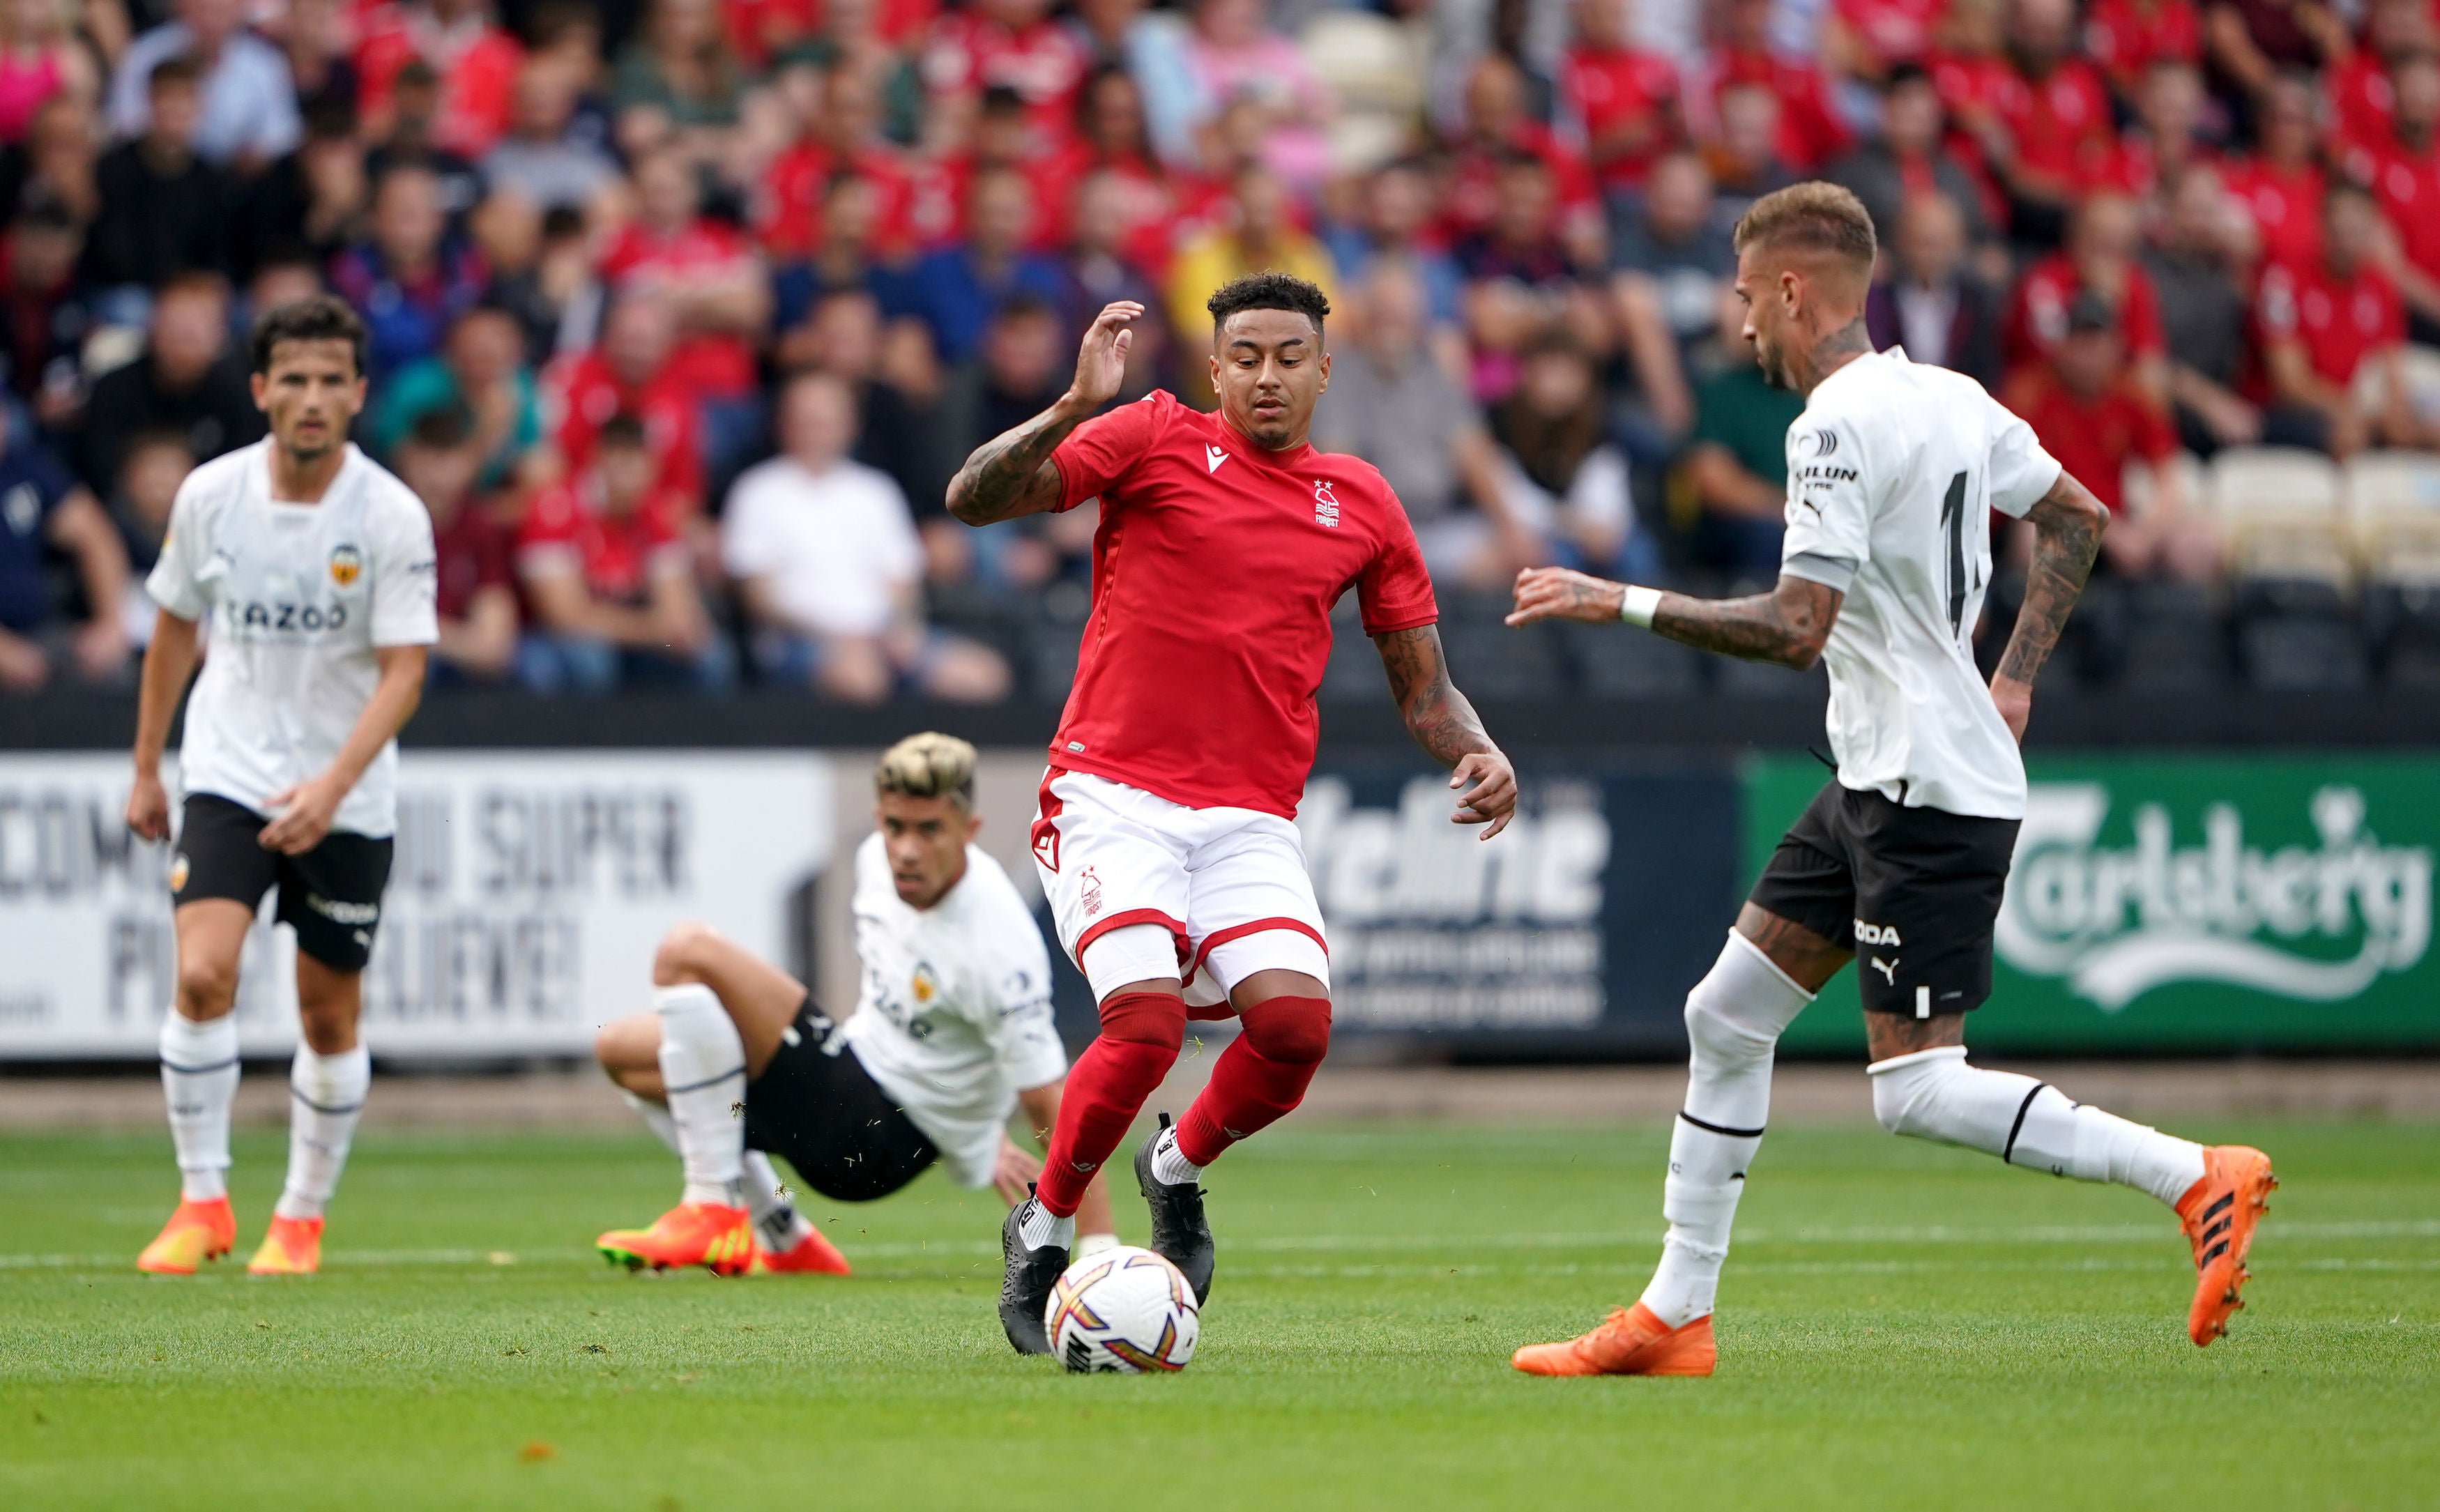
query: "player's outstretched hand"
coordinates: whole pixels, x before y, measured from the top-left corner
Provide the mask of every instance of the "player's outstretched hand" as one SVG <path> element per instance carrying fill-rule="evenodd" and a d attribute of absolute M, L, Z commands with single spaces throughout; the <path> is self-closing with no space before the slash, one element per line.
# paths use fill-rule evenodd
<path fill-rule="evenodd" d="M 1505 618 L 1505 623 L 1514 628 L 1551 618 L 1590 622 L 1617 621 L 1624 595 L 1624 585 L 1562 567 L 1549 567 L 1520 570 L 1515 584 L 1515 609 Z"/>
<path fill-rule="evenodd" d="M 1470 753 L 1461 759 L 1451 773 L 1449 787 L 1463 790 L 1451 819 L 1456 824 L 1488 824 L 1480 839 L 1488 840 L 1502 831 L 1513 818 L 1517 799 L 1517 785 L 1513 768 L 1505 755 L 1496 751 Z"/>
<path fill-rule="evenodd" d="M 1146 312 L 1143 304 L 1121 299 L 1104 306 L 1084 336 L 1069 397 L 1077 408 L 1095 411 L 1119 394 L 1135 333 L 1126 328 Z"/>
<path fill-rule="evenodd" d="M 167 839 L 170 831 L 168 797 L 157 771 L 137 773 L 132 787 L 126 810 L 126 823 L 133 834 L 147 842 Z"/>
<path fill-rule="evenodd" d="M 327 836 L 346 790 L 321 777 L 296 784 L 274 796 L 267 804 L 276 816 L 260 832 L 257 841 L 262 848 L 294 855 L 311 851 Z"/>
<path fill-rule="evenodd" d="M 1007 1204 L 1013 1207 L 1024 1201 L 1030 1194 L 1030 1185 L 1037 1179 L 1042 1169 L 1041 1161 L 1003 1134 L 993 1176 L 993 1184 Z"/>

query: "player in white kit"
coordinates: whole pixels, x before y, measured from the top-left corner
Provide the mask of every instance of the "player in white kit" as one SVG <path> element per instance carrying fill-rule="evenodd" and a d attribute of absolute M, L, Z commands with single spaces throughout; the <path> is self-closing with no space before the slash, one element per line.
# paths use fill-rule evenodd
<path fill-rule="evenodd" d="M 972 843 L 982 820 L 973 813 L 975 748 L 956 738 L 927 732 L 906 738 L 885 753 L 875 770 L 877 831 L 857 848 L 852 909 L 862 981 L 854 1014 L 836 1024 L 815 1006 L 807 987 L 702 924 L 681 925 L 663 941 L 655 963 L 655 1010 L 605 1026 L 596 1045 L 600 1064 L 681 1159 L 686 1185 L 679 1203 L 647 1229 L 607 1232 L 597 1243 L 607 1258 L 633 1268 L 704 1265 L 719 1273 L 849 1270 L 847 1260 L 795 1210 L 764 1153 L 781 1155 L 811 1188 L 839 1201 L 871 1200 L 899 1190 L 937 1160 L 965 1187 L 995 1186 L 1009 1203 L 1022 1201 L 1040 1163 L 1008 1138 L 1007 1122 L 1019 1107 L 1043 1140 L 1055 1123 L 1068 1062 L 1052 1020 L 1049 954 L 1027 904 L 997 862 Z M 1085 1199 L 1093 1249 L 1114 1244 L 1105 1190 L 1097 1180 Z"/>
<path fill-rule="evenodd" d="M 242 945 L 264 894 L 277 889 L 277 919 L 295 927 L 301 1040 L 292 1064 L 292 1138 L 287 1181 L 250 1272 L 311 1273 L 318 1268 L 324 1208 L 333 1193 L 369 1083 L 369 1058 L 357 1035 L 362 978 L 379 921 L 395 828 L 396 734 L 419 703 L 428 648 L 437 639 L 435 553 L 429 516 L 414 494 L 346 440 L 365 398 L 366 329 L 344 302 L 316 297 L 271 310 L 252 333 L 253 398 L 269 419 L 269 438 L 198 467 L 179 488 L 160 558 L 146 585 L 159 609 L 143 667 L 128 825 L 147 841 L 170 836 L 170 804 L 158 769 L 172 714 L 203 651 L 203 621 L 209 617 L 208 651 L 188 709 L 178 773 L 184 799 L 169 876 L 175 907 L 176 992 L 159 1047 L 182 1191 L 180 1206 L 137 1264 L 146 1272 L 185 1275 L 233 1247 L 236 1227 L 225 1191 L 230 1111 L 240 1070 L 234 999 Z"/>
<path fill-rule="evenodd" d="M 1858 953 L 1875 1112 L 1891 1131 L 1968 1146 L 2052 1174 L 2137 1186 L 2177 1210 L 2199 1271 L 2187 1324 L 2198 1346 L 2216 1339 L 2239 1303 L 2246 1251 L 2273 1181 L 2267 1157 L 2245 1146 L 2200 1147 L 2073 1102 L 2044 1083 L 1967 1064 L 1963 1022 L 1991 991 L 1992 932 L 2027 795 L 2019 748 L 2035 680 L 2080 591 L 2108 518 L 2106 508 L 2041 449 L 2029 427 L 1965 376 L 1872 350 L 1861 315 L 1876 252 L 1871 218 L 1849 190 L 1807 182 L 1759 199 L 1735 228 L 1746 333 L 1768 380 L 1806 395 L 1807 408 L 1790 427 L 1783 574 L 1772 594 L 1709 602 L 1547 567 L 1520 573 L 1511 620 L 1624 621 L 1693 646 L 1803 669 L 1827 663 L 1836 776 L 1781 841 L 1712 971 L 1691 992 L 1685 1013 L 1692 1048 L 1688 1097 L 1673 1133 L 1663 1208 L 1670 1225 L 1658 1272 L 1639 1301 L 1576 1340 L 1518 1349 L 1516 1367 L 1537 1375 L 1711 1375 L 1716 1355 L 1710 1315 L 1737 1200 L 1765 1129 L 1775 1041 L 1823 983 Z M 1990 570 L 1989 510 L 2031 521 L 2037 539 L 2023 605 L 1995 676 L 1984 685 L 1970 648 Z"/>

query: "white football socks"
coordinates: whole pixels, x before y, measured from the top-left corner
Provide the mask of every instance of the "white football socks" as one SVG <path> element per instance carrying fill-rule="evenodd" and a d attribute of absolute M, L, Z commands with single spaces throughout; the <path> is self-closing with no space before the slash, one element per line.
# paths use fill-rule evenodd
<path fill-rule="evenodd" d="M 743 1186 L 745 1202 L 763 1248 L 775 1253 L 782 1253 L 796 1246 L 812 1232 L 812 1226 L 781 1192 L 781 1182 L 766 1153 L 748 1149 L 742 1156 Z"/>
<path fill-rule="evenodd" d="M 232 1014 L 199 1023 L 171 1010 L 163 1020 L 159 1040 L 161 1075 L 184 1200 L 208 1201 L 225 1197 L 231 1111 L 241 1071 L 238 1030 Z"/>
<path fill-rule="evenodd" d="M 300 1043 L 292 1061 L 291 1144 L 286 1184 L 274 1211 L 278 1217 L 310 1218 L 321 1216 L 337 1185 L 369 1087 L 369 1054 L 364 1044 L 326 1056 Z"/>
<path fill-rule="evenodd" d="M 1204 1168 L 1190 1161 L 1178 1148 L 1175 1125 L 1161 1128 L 1157 1138 L 1150 1167 L 1155 1180 L 1169 1185 L 1192 1183 L 1198 1181 Z"/>
<path fill-rule="evenodd" d="M 689 983 L 658 989 L 654 997 L 663 1034 L 657 1055 L 685 1176 L 684 1202 L 742 1206 L 745 1060 L 741 1038 L 715 994 L 702 983 Z"/>
<path fill-rule="evenodd" d="M 1075 1220 L 1073 1215 L 1062 1217 L 1050 1214 L 1035 1198 L 1029 1198 L 1021 1212 L 1018 1227 L 1019 1238 L 1028 1249 L 1039 1249 L 1049 1245 L 1072 1251 L 1075 1244 Z"/>
<path fill-rule="evenodd" d="M 2073 1102 L 2055 1089 L 2026 1076 L 1967 1066 L 1964 1046 L 1932 1049 L 1871 1064 L 1875 1114 L 1889 1130 L 1984 1151 L 2011 1163 L 2082 1180 L 2114 1182 L 2143 1190 L 2172 1206 L 2204 1173 L 2202 1146 Z"/>
<path fill-rule="evenodd" d="M 623 1087 L 618 1087 L 619 1094 L 674 1156 L 681 1153 L 676 1125 L 666 1105 L 638 1095 Z"/>
<path fill-rule="evenodd" d="M 1688 1093 L 1671 1140 L 1669 1174 L 1664 1188 L 1664 1215 L 1670 1222 L 1660 1266 L 1639 1301 L 1665 1325 L 1676 1328 L 1712 1312 L 1738 1201 L 1767 1124 L 1775 1044 L 1782 1031 L 1812 999 L 1746 938 L 1732 931 L 1713 969 L 1690 993 L 1685 1014 L 1691 1047 Z"/>

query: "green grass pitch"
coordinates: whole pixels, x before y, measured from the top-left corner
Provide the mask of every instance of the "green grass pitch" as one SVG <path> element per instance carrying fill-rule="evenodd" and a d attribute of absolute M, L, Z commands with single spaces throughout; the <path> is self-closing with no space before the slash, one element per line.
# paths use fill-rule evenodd
<path fill-rule="evenodd" d="M 139 1278 L 130 1265 L 172 1196 L 164 1137 L 0 1138 L 0 1508 L 687 1508 L 1449 1507 L 2377 1509 L 2440 1506 L 2440 1140 L 2427 1127 L 2255 1123 L 2203 1131 L 2269 1147 L 2285 1181 L 2254 1252 L 2255 1285 L 2229 1341 L 2198 1353 L 2181 1334 L 2192 1271 L 2171 1218 L 2144 1197 L 2002 1170 L 1986 1159 L 1845 1127 L 1776 1129 L 1758 1161 L 1721 1299 L 1721 1373 L 1710 1381 L 1533 1380 L 1506 1368 L 1512 1345 L 1571 1332 L 1639 1289 L 1656 1252 L 1663 1131 L 1335 1130 L 1289 1125 L 1234 1154 L 1211 1182 L 1222 1265 L 1194 1365 L 1175 1378 L 1073 1377 L 1008 1351 L 995 1321 L 996 1203 L 931 1177 L 884 1204 L 811 1208 L 859 1265 L 852 1280 L 614 1274 L 588 1249 L 599 1229 L 647 1220 L 674 1196 L 674 1163 L 645 1138 L 363 1137 L 333 1213 L 323 1275 L 254 1283 L 225 1260 L 194 1281 Z M 260 1133 L 241 1139 L 236 1185 L 242 1249 L 266 1221 L 285 1143 Z M 1142 1210 L 1129 1193 L 1121 1225 L 1141 1236 Z"/>

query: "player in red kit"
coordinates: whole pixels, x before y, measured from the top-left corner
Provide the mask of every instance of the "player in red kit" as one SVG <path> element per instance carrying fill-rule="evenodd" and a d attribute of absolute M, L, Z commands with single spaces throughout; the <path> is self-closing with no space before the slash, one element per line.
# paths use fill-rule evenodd
<path fill-rule="evenodd" d="M 1152 1215 L 1152 1243 L 1207 1297 L 1215 1257 L 1198 1182 L 1204 1165 L 1297 1107 L 1326 1051 L 1330 1025 L 1327 947 L 1293 819 L 1313 760 L 1332 606 L 1352 586 L 1410 733 L 1462 790 L 1451 820 L 1499 833 L 1517 801 L 1514 772 L 1445 671 L 1430 582 L 1403 507 L 1372 465 L 1310 447 L 1306 433 L 1329 375 L 1321 290 L 1281 273 L 1237 279 L 1211 297 L 1217 414 L 1196 412 L 1164 391 L 1087 421 L 1117 393 L 1141 304 L 1110 303 L 1085 333 L 1072 387 L 1048 410 L 976 450 L 948 488 L 950 512 L 974 526 L 1099 501 L 1092 615 L 1042 786 L 1032 848 L 1062 940 L 1096 993 L 1102 1031 L 1071 1069 L 1036 1195 L 1006 1221 L 1000 1320 L 1020 1353 L 1048 1353 L 1043 1305 L 1068 1261 L 1079 1199 L 1179 1053 L 1189 1017 L 1237 1017 L 1242 1028 L 1182 1121 L 1140 1147 L 1134 1165 Z"/>

